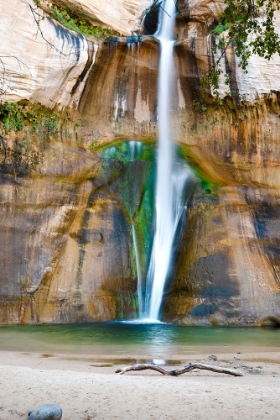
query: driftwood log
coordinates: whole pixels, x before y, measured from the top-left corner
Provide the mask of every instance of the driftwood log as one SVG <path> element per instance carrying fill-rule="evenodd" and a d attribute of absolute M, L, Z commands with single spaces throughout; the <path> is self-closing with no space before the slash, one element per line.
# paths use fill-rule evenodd
<path fill-rule="evenodd" d="M 171 370 L 169 371 L 164 369 L 160 366 L 155 364 L 137 364 L 129 366 L 116 370 L 115 373 L 119 373 L 121 375 L 129 371 L 144 370 L 150 369 L 158 372 L 164 375 L 174 376 L 178 376 L 191 371 L 195 369 L 208 370 L 213 372 L 227 374 L 235 376 L 243 376 L 243 374 L 235 369 L 231 369 L 200 363 L 190 363 L 181 369 Z"/>

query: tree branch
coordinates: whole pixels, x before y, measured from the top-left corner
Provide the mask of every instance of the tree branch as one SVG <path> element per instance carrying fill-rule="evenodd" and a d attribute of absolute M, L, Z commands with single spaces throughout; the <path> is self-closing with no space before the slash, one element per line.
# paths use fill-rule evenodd
<path fill-rule="evenodd" d="M 6 78 L 6 69 L 5 64 L 3 60 L 5 58 L 12 58 L 16 60 L 20 69 L 21 69 L 21 65 L 25 67 L 26 67 L 29 72 L 30 75 L 32 76 L 28 66 L 17 57 L 13 55 L 1 55 L 0 58 L 0 68 L 1 66 L 0 73 L 0 98 L 5 95 L 9 88 L 11 90 L 15 90 L 16 89 L 12 89 L 8 86 L 8 82 Z M 1 103 L 1 98 L 0 101 Z"/>
<path fill-rule="evenodd" d="M 42 16 L 38 13 L 36 11 L 30 4 L 29 6 L 38 29 L 38 31 L 41 35 L 43 39 L 50 47 L 50 48 L 55 50 L 60 53 L 60 54 L 65 55 L 64 53 L 57 48 L 45 38 L 45 37 L 40 26 L 40 21 L 42 18 Z"/>
<path fill-rule="evenodd" d="M 37 31 L 36 38 L 39 32 L 42 38 L 47 44 L 50 48 L 55 50 L 56 51 L 61 55 L 65 57 L 72 56 L 70 55 L 75 55 L 76 57 L 77 62 L 79 58 L 79 52 L 76 51 L 74 47 L 71 47 L 75 50 L 74 51 L 66 54 L 66 53 L 59 49 L 45 37 L 42 29 L 40 25 L 41 20 L 45 19 L 44 18 L 41 14 L 36 11 L 30 4 L 29 6 L 35 22 L 37 26 Z M 51 21 L 53 21 L 49 15 L 48 18 Z M 46 13 L 45 9 L 41 9 Z M 60 23 L 59 26 L 63 27 Z M 67 31 L 71 32 L 70 30 Z M 78 32 L 77 35 L 78 37 Z"/>
<path fill-rule="evenodd" d="M 121 375 L 129 371 L 144 370 L 150 369 L 158 372 L 164 375 L 173 376 L 178 376 L 191 371 L 195 369 L 207 370 L 218 373 L 222 373 L 234 376 L 244 376 L 241 372 L 231 369 L 200 363 L 189 363 L 188 365 L 181 369 L 168 371 L 164 369 L 158 365 L 152 364 L 137 364 L 122 368 L 115 371 L 115 373 L 119 373 Z"/>

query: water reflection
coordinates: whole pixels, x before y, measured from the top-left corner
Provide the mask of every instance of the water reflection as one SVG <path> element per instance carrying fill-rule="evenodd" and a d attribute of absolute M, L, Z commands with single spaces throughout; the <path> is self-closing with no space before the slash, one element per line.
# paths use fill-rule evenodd
<path fill-rule="evenodd" d="M 111 323 L 102 323 L 67 325 L 30 325 L 0 326 L 0 350 L 7 350 L 48 352 L 106 354 L 119 354 L 150 355 L 154 357 L 203 351 L 216 347 L 232 347 L 236 348 L 241 346 L 268 347 L 279 347 L 280 341 L 280 330 L 254 327 L 240 328 L 212 327 L 193 327 L 164 324 L 140 324 L 109 322 Z"/>

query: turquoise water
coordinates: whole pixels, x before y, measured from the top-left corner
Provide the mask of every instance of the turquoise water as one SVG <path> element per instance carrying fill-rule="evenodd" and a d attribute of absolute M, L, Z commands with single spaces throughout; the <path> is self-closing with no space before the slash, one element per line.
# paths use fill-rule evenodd
<path fill-rule="evenodd" d="M 275 350 L 280 349 L 280 329 L 249 327 L 244 328 L 216 327 L 195 327 L 166 324 L 134 324 L 112 322 L 108 323 L 101 323 L 66 325 L 0 325 L 0 350 L 31 352 L 44 352 L 77 353 L 99 355 L 127 355 L 172 356 L 178 354 L 198 353 L 208 351 L 232 351 L 245 350 L 252 351 Z"/>

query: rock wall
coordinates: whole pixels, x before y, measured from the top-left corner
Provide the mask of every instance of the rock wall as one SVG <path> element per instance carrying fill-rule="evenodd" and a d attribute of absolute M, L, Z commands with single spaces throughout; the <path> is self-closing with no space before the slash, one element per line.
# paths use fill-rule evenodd
<path fill-rule="evenodd" d="M 38 102 L 50 108 L 61 107 L 68 105 L 77 104 L 87 76 L 86 68 L 94 62 L 97 46 L 90 43 L 82 36 L 67 30 L 50 18 L 31 0 L 12 0 L 8 2 L 1 0 L 0 49 L 1 60 L 0 65 L 0 78 L 1 100 L 6 101 L 19 101 L 25 99 L 34 103 Z"/>
<path fill-rule="evenodd" d="M 34 73 L 32 79 L 22 70 L 23 77 L 10 75 L 14 90 L 7 90 L 7 100 L 26 99 L 53 107 L 71 105 L 75 99 L 76 112 L 65 109 L 72 119 L 66 128 L 62 123 L 61 135 L 49 136 L 45 146 L 36 146 L 42 155 L 41 163 L 31 170 L 18 175 L 20 167 L 1 174 L 2 240 L 0 287 L 0 322 L 71 322 L 109 319 L 134 316 L 137 310 L 135 258 L 133 249 L 131 226 L 138 217 L 139 208 L 135 206 L 133 220 L 128 207 L 120 196 L 120 180 L 125 169 L 122 164 L 109 170 L 110 176 L 104 177 L 102 148 L 121 140 L 137 140 L 150 144 L 157 139 L 157 106 L 158 44 L 152 36 L 130 39 L 108 40 L 100 44 L 90 71 L 84 71 L 89 58 L 86 41 L 67 32 L 67 37 L 59 36 L 53 40 L 69 48 L 79 45 L 74 51 L 82 50 L 78 65 L 73 57 L 65 57 L 68 74 L 59 69 L 56 52 L 41 44 L 34 54 L 34 69 L 42 64 L 42 70 Z M 218 1 L 178 1 L 181 13 L 177 17 L 178 41 L 174 49 L 176 73 L 173 89 L 173 108 L 170 116 L 174 137 L 192 167 L 202 180 L 193 200 L 174 261 L 174 267 L 164 298 L 163 319 L 198 324 L 206 323 L 252 325 L 269 316 L 280 317 L 280 297 L 279 189 L 280 60 L 278 55 L 268 63 L 257 57 L 250 58 L 247 75 L 240 70 L 233 49 L 228 49 L 224 65 L 225 72 L 231 76 L 230 97 L 221 78 L 220 85 L 223 104 L 217 108 L 209 95 L 206 109 L 201 113 L 194 110 L 193 102 L 200 99 L 200 80 L 213 59 L 211 45 L 215 40 L 210 32 L 223 5 Z M 22 145 L 33 140 L 29 133 L 5 133 L 2 129 L 1 135 L 5 144 Z M 15 8 L 20 6 L 24 17 L 30 19 L 29 2 L 11 1 L 11 11 L 6 12 L 6 34 L 11 26 L 10 14 L 16 22 Z M 35 21 L 24 29 L 29 46 L 25 54 L 29 57 L 37 30 Z M 144 171 L 150 171 L 141 160 L 134 168 L 136 178 L 141 180 Z M 83 84 L 73 97 L 73 87 L 84 72 Z M 58 28 L 52 21 L 44 19 L 49 28 Z M 136 3 L 126 2 L 131 5 L 135 13 Z M 15 68 L 8 60 L 7 69 Z M 25 49 L 17 46 L 16 54 Z M 141 197 L 146 194 L 143 186 Z"/>
<path fill-rule="evenodd" d="M 262 322 L 265 318 L 270 316 L 279 317 L 280 293 L 279 270 L 279 236 L 278 232 L 279 218 L 279 192 L 260 188 L 236 187 L 225 186 L 213 189 L 195 198 L 193 205 L 189 213 L 188 225 L 182 239 L 182 247 L 178 253 L 174 265 L 174 271 L 164 301 L 164 320 L 177 320 L 184 323 L 200 325 L 206 324 L 221 325 L 254 325 Z"/>
<path fill-rule="evenodd" d="M 87 19 L 96 25 L 104 25 L 112 28 L 124 35 L 130 35 L 140 30 L 141 26 L 141 21 L 144 15 L 144 11 L 153 3 L 153 0 L 108 0 L 105 2 L 101 2 L 98 0 L 54 0 L 52 3 L 68 9 Z"/>
<path fill-rule="evenodd" d="M 76 142 L 66 141 L 62 143 L 52 139 L 44 152 L 43 161 L 37 171 L 26 171 L 24 175 L 17 174 L 18 167 L 14 167 L 14 173 L 1 173 L 1 191 L 0 196 L 1 220 L 0 224 L 2 243 L 0 258 L 0 318 L 1 322 L 62 322 L 97 321 L 121 318 L 125 315 L 135 316 L 137 311 L 135 302 L 136 282 L 132 246 L 131 227 L 118 192 L 119 180 L 126 168 L 107 165 L 105 173 L 103 167 L 104 159 L 77 146 Z M 141 177 L 141 170 L 133 171 Z"/>

